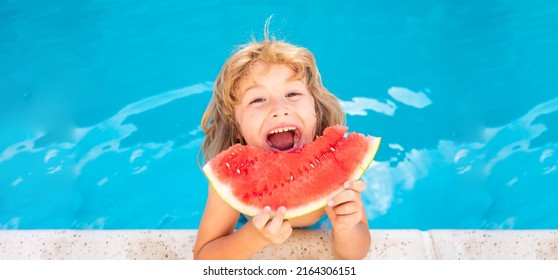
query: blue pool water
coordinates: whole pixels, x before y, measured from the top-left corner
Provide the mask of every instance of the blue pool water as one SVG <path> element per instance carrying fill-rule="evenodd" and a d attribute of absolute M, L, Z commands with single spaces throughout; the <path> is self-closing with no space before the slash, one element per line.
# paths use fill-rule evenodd
<path fill-rule="evenodd" d="M 274 13 L 271 29 L 276 36 L 309 48 L 316 56 L 325 85 L 341 99 L 352 131 L 384 137 L 375 162 L 363 178 L 368 187 L 364 194 L 371 228 L 537 229 L 558 227 L 558 82 L 558 5 L 555 1 L 529 0 L 491 1 L 367 1 L 164 1 L 50 1 L 0 0 L 0 229 L 163 229 L 197 228 L 205 201 L 207 183 L 195 161 L 203 137 L 198 124 L 210 96 L 212 82 L 234 46 L 247 42 L 252 37 L 261 38 L 264 20 Z"/>

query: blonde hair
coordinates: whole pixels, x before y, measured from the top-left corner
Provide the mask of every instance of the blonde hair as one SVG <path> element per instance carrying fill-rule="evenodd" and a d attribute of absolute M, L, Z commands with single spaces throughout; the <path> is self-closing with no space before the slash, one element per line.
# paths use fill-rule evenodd
<path fill-rule="evenodd" d="M 265 65 L 276 64 L 283 64 L 294 70 L 296 74 L 293 80 L 305 80 L 307 86 L 315 101 L 315 109 L 317 121 L 316 126 L 316 135 L 322 135 L 325 128 L 332 125 L 345 124 L 345 116 L 338 99 L 324 87 L 313 55 L 308 49 L 296 46 L 286 42 L 277 40 L 268 36 L 269 18 L 264 26 L 264 39 L 261 43 L 254 40 L 243 46 L 227 59 L 215 81 L 212 97 L 201 120 L 201 128 L 206 135 L 200 150 L 199 160 L 203 152 L 203 160 L 202 164 L 208 161 L 220 152 L 235 144 L 240 143 L 244 144 L 238 123 L 235 118 L 235 107 L 241 99 L 238 84 L 242 77 L 249 74 L 254 64 L 261 63 Z"/>

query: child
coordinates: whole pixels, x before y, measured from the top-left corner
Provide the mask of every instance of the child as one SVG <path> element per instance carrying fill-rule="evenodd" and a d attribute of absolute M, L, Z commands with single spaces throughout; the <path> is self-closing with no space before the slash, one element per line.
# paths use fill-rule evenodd
<path fill-rule="evenodd" d="M 201 149 L 205 162 L 236 143 L 261 147 L 270 150 L 293 150 L 313 141 L 328 126 L 345 123 L 345 117 L 337 98 L 323 86 L 313 55 L 306 49 L 268 37 L 267 21 L 264 42 L 252 42 L 242 47 L 226 61 L 214 84 L 213 96 L 202 118 L 202 128 L 206 136 Z M 237 230 L 235 228 L 240 216 L 239 212 L 227 204 L 210 185 L 205 210 L 201 220 L 194 249 L 194 259 L 247 259 L 267 245 L 283 243 L 288 239 L 294 228 L 310 226 L 320 220 L 325 212 L 331 223 L 333 250 L 340 258 L 359 259 L 365 257 L 370 247 L 371 239 L 360 193 L 367 187 L 362 181 L 345 182 L 345 190 L 329 201 L 327 206 L 301 217 L 284 220 L 285 207 L 280 207 L 275 215 L 271 217 L 269 206 L 262 209 L 261 213 L 252 218 Z M 294 133 L 280 133 L 280 130 L 294 130 Z"/>

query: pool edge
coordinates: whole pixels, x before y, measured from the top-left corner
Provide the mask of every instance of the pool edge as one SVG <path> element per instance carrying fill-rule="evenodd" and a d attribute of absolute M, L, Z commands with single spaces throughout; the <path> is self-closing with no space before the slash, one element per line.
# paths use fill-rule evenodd
<path fill-rule="evenodd" d="M 43 260 L 52 259 L 125 260 L 142 259 L 163 260 L 167 259 L 190 260 L 193 256 L 192 252 L 197 231 L 193 230 L 0 230 L 0 260 Z M 505 259 L 529 260 L 558 259 L 558 230 L 436 230 L 422 231 L 410 229 L 401 230 L 370 230 L 372 237 L 372 245 L 365 259 L 372 260 L 424 260 L 435 259 L 458 260 L 480 260 Z M 336 259 L 331 249 L 331 241 L 327 230 L 296 230 L 286 243 L 278 245 L 271 245 L 254 255 L 253 259 Z"/>

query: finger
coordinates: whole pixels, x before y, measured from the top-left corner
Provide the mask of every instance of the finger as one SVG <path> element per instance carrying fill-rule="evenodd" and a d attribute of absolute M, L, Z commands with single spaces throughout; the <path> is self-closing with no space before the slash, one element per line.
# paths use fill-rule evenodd
<path fill-rule="evenodd" d="M 333 207 L 334 207 L 343 203 L 349 202 L 352 201 L 359 201 L 361 200 L 360 195 L 360 193 L 351 189 L 347 190 L 345 190 L 340 193 L 336 195 L 327 202 L 328 206 Z"/>
<path fill-rule="evenodd" d="M 282 233 L 280 237 L 281 242 L 283 242 L 288 239 L 291 235 L 293 231 L 293 229 L 291 225 L 286 221 L 282 224 L 281 231 Z"/>
<path fill-rule="evenodd" d="M 258 229 L 261 229 L 266 225 L 270 218 L 270 214 L 271 208 L 268 206 L 266 206 L 261 213 L 252 218 L 252 222 L 254 226 Z"/>
<path fill-rule="evenodd" d="M 266 231 L 272 234 L 277 234 L 279 231 L 282 225 L 284 218 L 283 220 L 286 210 L 285 206 L 280 206 L 277 211 L 275 215 L 266 227 Z"/>
<path fill-rule="evenodd" d="M 355 191 L 360 192 L 364 191 L 366 189 L 366 185 L 363 181 L 359 180 L 355 181 L 348 181 L 344 183 L 344 188 L 346 189 L 350 189 Z"/>
<path fill-rule="evenodd" d="M 355 225 L 359 222 L 362 217 L 362 212 L 358 212 L 348 215 L 338 215 L 337 218 L 337 226 L 348 227 L 354 226 Z"/>
<path fill-rule="evenodd" d="M 361 208 L 359 204 L 355 202 L 348 202 L 341 204 L 333 208 L 336 215 L 349 215 L 358 212 L 360 209 Z"/>
<path fill-rule="evenodd" d="M 324 209 L 328 218 L 330 221 L 334 221 L 336 217 L 336 215 L 333 209 L 334 208 L 330 206 L 328 205 L 324 207 Z"/>
<path fill-rule="evenodd" d="M 285 220 L 285 221 L 282 222 L 278 235 L 281 236 L 281 239 L 285 239 L 289 237 L 292 232 L 292 227 L 289 222 Z"/>
<path fill-rule="evenodd" d="M 293 231 L 293 230 L 288 221 L 283 221 L 280 231 L 271 238 L 271 242 L 275 244 L 279 244 L 284 242 L 289 238 Z"/>

